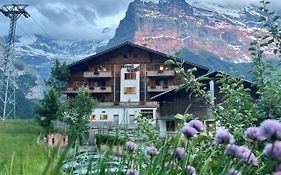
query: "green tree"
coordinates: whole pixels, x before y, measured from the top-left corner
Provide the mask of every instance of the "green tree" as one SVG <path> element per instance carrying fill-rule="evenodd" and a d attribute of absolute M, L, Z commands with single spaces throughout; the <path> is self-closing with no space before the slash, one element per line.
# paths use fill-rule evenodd
<path fill-rule="evenodd" d="M 51 69 L 51 73 L 50 77 L 46 82 L 47 85 L 53 88 L 54 88 L 59 91 L 65 89 L 67 87 L 70 73 L 67 66 L 65 62 L 63 63 L 61 63 L 56 59 Z"/>
<path fill-rule="evenodd" d="M 58 119 L 60 115 L 60 111 L 61 103 L 59 97 L 59 93 L 53 88 L 50 89 L 50 90 L 44 93 L 44 97 L 35 108 L 35 111 L 38 115 L 37 119 L 40 125 L 48 132 L 50 132 L 52 129 L 51 121 L 54 120 Z"/>
<path fill-rule="evenodd" d="M 91 97 L 89 93 L 86 89 L 83 89 L 79 90 L 78 94 L 75 98 L 71 98 L 66 101 L 63 106 L 63 116 L 62 120 L 69 124 L 70 134 L 73 138 L 73 136 L 81 137 L 82 135 L 87 129 L 88 118 L 92 111 L 96 103 Z"/>

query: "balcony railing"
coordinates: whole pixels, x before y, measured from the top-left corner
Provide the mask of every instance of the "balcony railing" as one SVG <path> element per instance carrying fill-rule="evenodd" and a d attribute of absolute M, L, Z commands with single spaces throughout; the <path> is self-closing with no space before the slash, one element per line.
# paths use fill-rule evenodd
<path fill-rule="evenodd" d="M 153 77 L 162 76 L 160 77 L 167 76 L 175 76 L 175 74 L 174 70 L 166 70 L 162 71 L 158 70 L 159 71 L 156 70 L 152 70 L 154 71 L 147 71 L 147 76 L 149 77 Z"/>
<path fill-rule="evenodd" d="M 175 86 L 169 85 L 166 85 L 162 86 L 148 86 L 147 88 L 147 92 L 162 92 L 170 90 L 174 88 L 175 88 Z"/>
<path fill-rule="evenodd" d="M 84 78 L 108 78 L 112 77 L 112 75 L 110 71 L 106 71 L 104 72 L 84 72 Z"/>
<path fill-rule="evenodd" d="M 90 93 L 110 93 L 112 92 L 112 88 L 110 87 L 93 87 L 89 88 L 86 89 L 88 89 Z M 79 89 L 70 87 L 65 90 L 60 92 L 68 94 L 69 93 L 78 93 L 78 90 Z"/>

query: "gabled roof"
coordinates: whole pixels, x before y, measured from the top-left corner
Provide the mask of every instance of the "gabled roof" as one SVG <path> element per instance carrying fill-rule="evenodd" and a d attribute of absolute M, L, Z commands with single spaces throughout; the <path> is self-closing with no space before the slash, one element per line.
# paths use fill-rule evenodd
<path fill-rule="evenodd" d="M 182 60 L 182 59 L 157 51 L 140 45 L 130 42 L 124 42 L 124 43 L 117 45 L 111 48 L 105 50 L 94 55 L 89 56 L 76 62 L 69 64 L 68 67 L 69 68 L 84 62 L 89 60 L 94 59 L 98 57 L 116 50 L 126 46 L 129 46 L 150 52 L 160 56 L 165 57 L 168 59 L 171 59 Z M 187 64 L 203 69 L 208 71 L 209 69 L 210 68 L 201 65 L 184 60 L 186 64 Z"/>
<path fill-rule="evenodd" d="M 221 71 L 214 71 L 209 73 L 208 73 L 202 76 L 205 76 L 211 78 L 218 79 L 217 74 L 231 75 Z M 254 83 L 248 80 L 244 79 L 244 82 L 251 84 L 252 84 Z"/>

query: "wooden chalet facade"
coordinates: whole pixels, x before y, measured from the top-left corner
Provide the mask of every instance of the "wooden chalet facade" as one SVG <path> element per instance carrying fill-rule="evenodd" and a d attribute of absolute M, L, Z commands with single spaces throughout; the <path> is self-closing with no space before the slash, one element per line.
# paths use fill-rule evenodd
<path fill-rule="evenodd" d="M 127 125 L 132 128 L 136 127 L 133 121 L 136 113 L 140 113 L 144 116 L 154 119 L 156 125 L 162 131 L 161 127 L 166 126 L 166 120 L 161 115 L 161 111 L 165 111 L 166 107 L 159 105 L 164 101 L 159 101 L 156 97 L 161 94 L 172 91 L 175 87 L 181 83 L 176 77 L 173 65 L 164 65 L 164 62 L 172 57 L 157 51 L 138 45 L 127 42 L 102 52 L 73 63 L 68 66 L 70 72 L 69 87 L 61 93 L 67 94 L 67 97 L 74 97 L 77 93 L 80 87 L 88 88 L 93 98 L 97 99 L 99 105 L 92 111 L 92 115 L 89 118 L 92 128 L 100 128 Z M 195 67 L 197 68 L 196 76 L 204 75 L 208 72 L 208 68 L 195 64 L 189 62 L 185 62 L 184 67 L 187 69 Z M 178 108 L 186 109 L 186 104 L 180 103 L 171 103 L 168 109 L 172 109 L 176 112 Z M 187 99 L 187 95 L 181 97 Z"/>
<path fill-rule="evenodd" d="M 170 133 L 174 133 L 178 125 L 178 121 L 174 117 L 177 113 L 181 114 L 188 113 L 193 114 L 197 118 L 205 119 L 206 123 L 207 122 L 213 123 L 212 114 L 209 105 L 206 104 L 205 100 L 201 98 L 197 98 L 193 95 L 189 96 L 190 92 L 186 92 L 185 90 L 181 90 L 176 92 L 175 88 L 168 91 L 164 92 L 153 97 L 152 100 L 159 101 L 159 115 L 160 133 L 164 136 Z M 210 91 L 210 101 L 214 104 L 220 104 L 223 100 L 224 94 L 219 92 L 220 84 L 216 81 L 220 78 L 217 77 L 218 74 L 223 74 L 228 75 L 220 71 L 215 71 L 210 73 L 203 75 L 209 79 L 203 81 L 204 85 L 205 83 L 206 91 Z M 252 82 L 246 80 L 242 83 L 244 87 L 250 89 L 250 94 L 253 100 L 258 98 L 256 93 L 257 89 Z"/>

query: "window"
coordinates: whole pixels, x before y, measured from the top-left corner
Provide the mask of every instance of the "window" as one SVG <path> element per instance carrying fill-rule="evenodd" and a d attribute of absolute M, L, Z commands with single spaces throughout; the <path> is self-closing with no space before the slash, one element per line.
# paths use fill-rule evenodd
<path fill-rule="evenodd" d="M 107 70 L 106 66 L 99 66 L 97 70 L 99 71 L 97 72 L 106 72 Z"/>
<path fill-rule="evenodd" d="M 93 114 L 89 116 L 89 120 L 96 120 L 96 116 Z"/>
<path fill-rule="evenodd" d="M 134 114 L 130 114 L 129 116 L 130 122 L 129 120 L 130 124 L 131 124 L 135 123 L 134 122 L 135 115 Z"/>
<path fill-rule="evenodd" d="M 100 120 L 107 120 L 108 119 L 108 115 L 106 114 L 101 114 L 100 116 Z"/>
<path fill-rule="evenodd" d="M 140 112 L 142 117 L 144 117 L 148 119 L 153 119 L 153 110 L 149 109 L 150 110 L 141 110 Z"/>
<path fill-rule="evenodd" d="M 166 121 L 166 131 L 175 131 L 175 121 Z"/>
<path fill-rule="evenodd" d="M 124 94 L 136 94 L 136 87 L 125 87 L 124 90 Z"/>
<path fill-rule="evenodd" d="M 125 73 L 125 80 L 136 80 L 136 72 L 132 72 L 130 73 Z"/>

